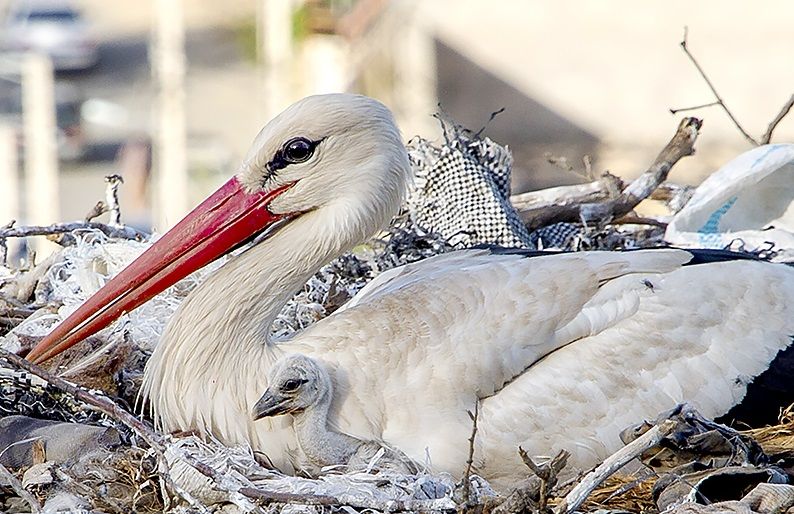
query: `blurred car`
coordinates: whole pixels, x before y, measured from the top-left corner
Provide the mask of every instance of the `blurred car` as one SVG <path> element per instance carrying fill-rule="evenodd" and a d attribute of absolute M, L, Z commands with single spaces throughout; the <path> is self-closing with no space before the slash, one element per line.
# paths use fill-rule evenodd
<path fill-rule="evenodd" d="M 12 4 L 8 10 L 3 31 L 2 42 L 4 50 L 15 52 L 36 51 L 49 55 L 56 70 L 81 70 L 91 68 L 98 62 L 99 54 L 96 41 L 90 34 L 89 27 L 80 14 L 68 0 L 21 0 Z"/>
<path fill-rule="evenodd" d="M 56 139 L 59 158 L 63 160 L 75 160 L 81 158 L 85 155 L 87 147 L 82 123 L 81 112 L 83 98 L 79 90 L 70 84 L 62 83 L 56 83 L 54 92 L 56 106 Z M 19 82 L 0 76 L 0 124 L 11 126 L 15 130 L 17 137 L 17 142 L 21 157 L 24 151 L 24 131 L 22 115 L 22 106 L 21 89 Z"/>

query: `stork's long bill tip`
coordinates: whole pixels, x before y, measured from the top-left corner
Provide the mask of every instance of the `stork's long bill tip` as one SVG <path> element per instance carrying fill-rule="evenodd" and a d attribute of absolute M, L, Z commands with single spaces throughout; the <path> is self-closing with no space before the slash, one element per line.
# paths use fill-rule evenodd
<path fill-rule="evenodd" d="M 235 176 L 223 185 L 91 297 L 78 309 L 52 330 L 27 356 L 31 362 L 40 363 L 60 353 L 107 326 L 124 313 L 131 311 L 183 278 L 225 254 L 285 216 L 272 213 L 267 209 L 272 200 L 292 185 L 287 185 L 269 192 L 247 192 Z"/>

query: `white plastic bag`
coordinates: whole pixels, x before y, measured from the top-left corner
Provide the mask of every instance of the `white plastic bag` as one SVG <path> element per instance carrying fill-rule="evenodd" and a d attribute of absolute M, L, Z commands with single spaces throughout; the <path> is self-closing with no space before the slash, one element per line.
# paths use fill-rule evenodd
<path fill-rule="evenodd" d="M 690 201 L 672 220 L 666 229 L 665 240 L 677 246 L 707 248 L 720 248 L 741 246 L 744 250 L 753 251 L 772 248 L 788 255 L 794 254 L 794 144 L 773 144 L 758 147 L 738 156 L 707 178 L 696 190 Z"/>

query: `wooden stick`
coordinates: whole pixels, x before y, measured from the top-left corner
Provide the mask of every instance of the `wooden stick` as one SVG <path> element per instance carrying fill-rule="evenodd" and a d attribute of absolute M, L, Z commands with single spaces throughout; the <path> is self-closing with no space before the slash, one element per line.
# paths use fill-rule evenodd
<path fill-rule="evenodd" d="M 570 514 L 578 509 L 592 492 L 596 488 L 605 480 L 632 460 L 638 457 L 645 451 L 659 444 L 663 438 L 671 434 L 676 426 L 676 422 L 672 420 L 666 420 L 656 425 L 641 436 L 613 454 L 591 472 L 587 474 L 581 482 L 569 492 L 563 500 L 554 510 L 554 514 Z"/>
<path fill-rule="evenodd" d="M 0 463 L 0 478 L 6 481 L 18 496 L 30 506 L 31 512 L 38 513 L 42 512 L 42 507 L 32 494 L 27 491 L 19 480 L 4 466 Z"/>
<path fill-rule="evenodd" d="M 658 155 L 651 167 L 626 187 L 621 194 L 613 203 L 611 210 L 613 217 L 621 216 L 628 213 L 641 201 L 648 197 L 661 183 L 665 181 L 672 167 L 682 158 L 694 154 L 694 143 L 702 126 L 702 119 L 688 117 L 681 121 L 673 137 Z"/>
<path fill-rule="evenodd" d="M 616 176 L 606 173 L 600 178 L 592 182 L 577 185 L 553 187 L 510 196 L 511 202 L 518 212 L 523 221 L 531 231 L 553 223 L 564 221 L 579 221 L 579 205 L 604 201 L 619 194 L 625 184 Z"/>
<path fill-rule="evenodd" d="M 703 122 L 699 118 L 686 117 L 681 121 L 673 137 L 662 150 L 649 168 L 625 188 L 621 180 L 613 175 L 606 174 L 597 181 L 575 186 L 564 186 L 511 196 L 511 200 L 526 226 L 532 230 L 557 222 L 600 222 L 621 217 L 633 210 L 639 202 L 651 195 L 666 179 L 673 166 L 682 158 L 694 154 L 694 145 Z"/>

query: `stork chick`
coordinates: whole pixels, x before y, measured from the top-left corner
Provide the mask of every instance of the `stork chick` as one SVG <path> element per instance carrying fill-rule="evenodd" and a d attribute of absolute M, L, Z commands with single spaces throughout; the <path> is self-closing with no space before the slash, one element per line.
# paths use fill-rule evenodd
<path fill-rule="evenodd" d="M 367 469 L 373 464 L 372 469 L 384 470 L 406 474 L 416 474 L 421 470 L 420 466 L 401 452 L 375 440 L 362 440 L 328 428 L 328 412 L 333 399 L 333 384 L 327 371 L 320 363 L 304 355 L 294 354 L 282 358 L 272 366 L 268 379 L 269 386 L 253 408 L 252 413 L 254 420 L 291 413 L 293 417 L 293 427 L 300 447 L 311 465 L 321 468 L 328 466 L 343 465 L 350 471 Z"/>

